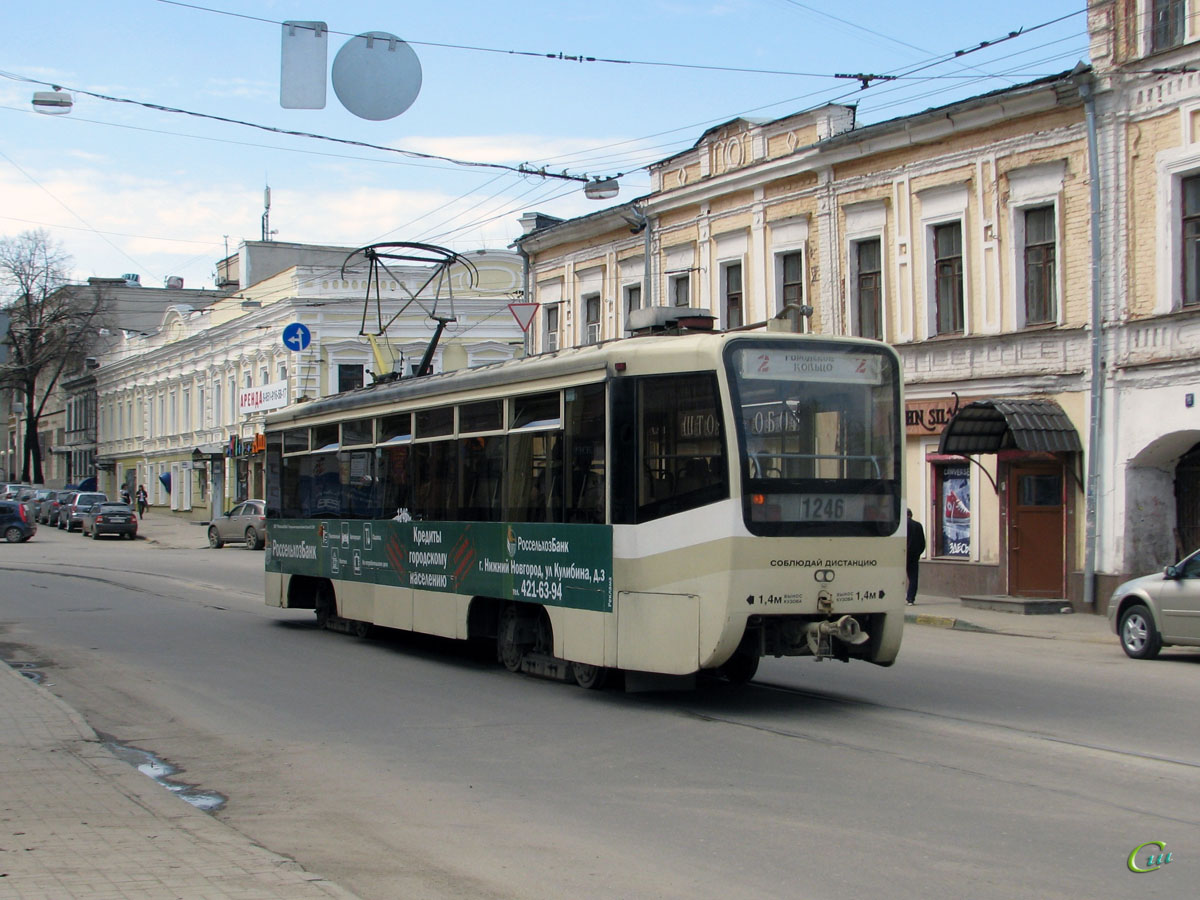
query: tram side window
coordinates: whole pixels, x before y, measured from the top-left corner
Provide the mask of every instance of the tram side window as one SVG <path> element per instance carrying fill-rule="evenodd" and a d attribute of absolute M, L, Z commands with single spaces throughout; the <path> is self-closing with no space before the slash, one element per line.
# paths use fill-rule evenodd
<path fill-rule="evenodd" d="M 605 443 L 606 439 L 606 402 L 604 384 L 595 384 L 565 390 L 565 423 L 567 459 L 568 466 L 564 474 L 566 483 L 566 519 L 570 522 L 600 524 L 605 521 L 606 473 Z"/>
<path fill-rule="evenodd" d="M 379 463 L 378 477 L 380 486 L 380 517 L 385 518 L 394 518 L 398 516 L 402 519 L 412 516 L 412 503 L 410 468 L 411 448 L 408 444 L 383 448 Z"/>
<path fill-rule="evenodd" d="M 416 444 L 412 447 L 414 496 L 412 515 L 414 519 L 431 520 L 454 520 L 458 518 L 457 485 L 458 455 L 456 441 L 447 440 Z"/>
<path fill-rule="evenodd" d="M 460 441 L 462 457 L 462 499 L 456 518 L 471 521 L 502 521 L 504 504 L 503 485 L 505 439 L 503 435 L 469 437 Z"/>
<path fill-rule="evenodd" d="M 507 498 L 505 516 L 510 522 L 557 522 L 562 520 L 564 500 L 562 465 L 563 432 L 555 430 L 512 434 L 508 436 Z"/>
<path fill-rule="evenodd" d="M 376 480 L 374 470 L 374 454 L 370 449 L 350 452 L 344 451 L 338 454 L 340 482 L 342 489 L 341 516 L 345 518 L 365 519 L 378 517 L 374 492 Z"/>
<path fill-rule="evenodd" d="M 271 518 L 280 518 L 282 509 L 282 491 L 283 459 L 282 455 L 283 439 L 281 433 L 269 433 L 266 439 L 266 467 L 267 471 L 266 484 L 266 515 Z"/>
<path fill-rule="evenodd" d="M 642 522 L 694 508 L 729 496 L 724 435 L 716 377 L 708 372 L 648 378 L 639 381 L 637 408 L 639 464 L 637 479 L 637 521 Z"/>

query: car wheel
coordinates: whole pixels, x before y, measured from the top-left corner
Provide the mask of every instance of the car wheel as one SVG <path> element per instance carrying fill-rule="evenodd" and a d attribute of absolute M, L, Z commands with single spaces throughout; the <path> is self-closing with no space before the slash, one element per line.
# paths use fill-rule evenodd
<path fill-rule="evenodd" d="M 98 540 L 100 534 L 93 528 L 90 533 L 93 540 Z"/>
<path fill-rule="evenodd" d="M 263 544 L 259 536 L 253 527 L 248 527 L 245 533 L 245 545 L 247 549 L 254 550 L 262 549 Z"/>
<path fill-rule="evenodd" d="M 1134 604 L 1122 613 L 1119 626 L 1119 635 L 1122 648 L 1129 657 L 1136 659 L 1152 659 L 1158 655 L 1162 647 L 1162 639 L 1155 626 L 1150 611 L 1144 604 Z"/>
<path fill-rule="evenodd" d="M 5 539 L 7 542 L 14 543 L 21 542 L 24 536 L 20 528 L 13 526 L 7 529 L 4 533 Z"/>
<path fill-rule="evenodd" d="M 215 527 L 210 527 L 208 531 L 208 540 L 210 548 L 215 549 L 221 549 L 224 544 Z"/>

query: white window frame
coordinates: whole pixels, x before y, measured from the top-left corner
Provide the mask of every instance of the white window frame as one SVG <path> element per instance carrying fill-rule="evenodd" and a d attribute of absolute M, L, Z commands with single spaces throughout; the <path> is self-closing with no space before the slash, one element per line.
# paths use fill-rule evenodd
<path fill-rule="evenodd" d="M 1158 278 L 1155 312 L 1160 315 L 1183 309 L 1182 270 L 1182 181 L 1186 178 L 1200 174 L 1200 146 L 1192 144 L 1160 152 L 1156 157 L 1157 180 L 1157 232 L 1159 239 L 1155 241 Z M 1180 112 L 1184 114 L 1185 127 L 1197 105 L 1193 104 Z"/>
<path fill-rule="evenodd" d="M 1066 169 L 1066 160 L 1012 170 L 1007 173 L 1009 193 L 1009 213 L 1012 238 L 1009 262 L 1012 276 L 1014 321 L 1016 330 L 1026 328 L 1025 265 L 1026 238 L 1025 229 L 1025 212 L 1052 205 L 1055 219 L 1055 288 L 1056 324 L 1064 324 L 1062 229 L 1061 202 Z"/>
<path fill-rule="evenodd" d="M 890 308 L 887 277 L 888 247 L 886 237 L 887 207 L 883 200 L 847 204 L 843 209 L 845 223 L 846 283 L 845 288 L 846 306 L 844 310 L 845 320 L 849 325 L 849 335 L 862 335 L 861 324 L 859 320 L 858 283 L 859 274 L 858 261 L 858 244 L 877 239 L 880 245 L 880 272 L 879 309 L 881 333 L 880 340 L 891 340 L 895 332 L 890 326 Z"/>
<path fill-rule="evenodd" d="M 581 297 L 581 306 L 583 314 L 581 318 L 584 329 L 581 343 L 586 345 L 599 343 L 601 338 L 603 313 L 603 301 L 600 293 L 594 292 Z M 596 306 L 596 317 L 594 321 L 589 318 L 588 307 L 593 301 Z"/>
<path fill-rule="evenodd" d="M 733 327 L 728 320 L 728 287 L 727 282 L 728 270 L 732 267 L 736 266 L 740 268 L 740 279 L 739 302 L 741 318 L 739 325 L 748 325 L 746 279 L 747 268 L 743 255 L 730 258 L 718 260 L 718 288 L 720 300 L 720 327 L 726 329 Z"/>
<path fill-rule="evenodd" d="M 969 192 L 966 184 L 959 183 L 926 189 L 916 193 L 921 206 L 921 225 L 925 258 L 924 262 L 925 284 L 925 338 L 940 336 L 937 329 L 936 263 L 934 234 L 937 227 L 957 222 L 960 227 L 962 242 L 962 332 L 946 333 L 951 337 L 965 337 L 971 335 L 972 308 L 970 287 L 972 280 L 971 254 L 973 249 L 968 214 Z"/>
<path fill-rule="evenodd" d="M 562 302 L 556 302 L 542 305 L 543 321 L 543 352 L 554 352 L 561 348 L 563 306 Z M 554 328 L 551 328 L 551 319 L 553 319 Z"/>

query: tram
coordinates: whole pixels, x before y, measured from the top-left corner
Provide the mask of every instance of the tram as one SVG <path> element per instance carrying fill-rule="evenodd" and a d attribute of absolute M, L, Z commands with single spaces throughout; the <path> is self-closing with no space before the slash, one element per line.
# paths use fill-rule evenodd
<path fill-rule="evenodd" d="M 615 671 L 685 675 L 710 671 L 739 683 L 753 678 L 762 657 L 805 656 L 892 665 L 902 641 L 905 583 L 902 378 L 897 354 L 883 343 L 857 339 L 765 332 L 697 333 L 633 337 L 458 371 L 381 383 L 271 413 L 266 428 L 268 532 L 266 604 L 313 610 L 320 625 L 363 634 L 373 625 L 453 638 L 494 640 L 499 661 L 508 668 L 601 687 Z"/>

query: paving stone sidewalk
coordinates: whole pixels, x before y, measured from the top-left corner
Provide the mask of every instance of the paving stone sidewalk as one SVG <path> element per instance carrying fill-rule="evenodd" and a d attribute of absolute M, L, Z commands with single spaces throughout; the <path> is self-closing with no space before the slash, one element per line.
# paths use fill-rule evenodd
<path fill-rule="evenodd" d="M 268 851 L 206 813 L 195 808 L 109 752 L 85 721 L 52 693 L 0 663 L 0 898 L 24 900 L 163 900 L 168 897 L 207 900 L 352 900 L 353 894 L 305 870 L 298 863 Z"/>

